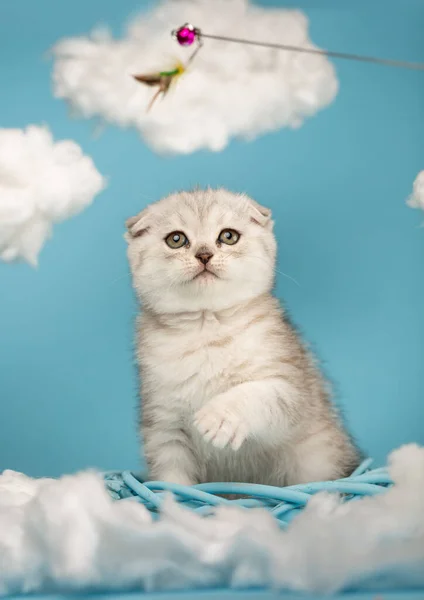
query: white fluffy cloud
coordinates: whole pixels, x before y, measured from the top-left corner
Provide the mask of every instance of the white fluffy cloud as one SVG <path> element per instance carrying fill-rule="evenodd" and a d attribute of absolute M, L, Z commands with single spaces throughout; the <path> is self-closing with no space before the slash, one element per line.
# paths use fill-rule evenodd
<path fill-rule="evenodd" d="M 0 259 L 4 261 L 24 260 L 35 266 L 38 260 L 39 253 L 46 240 L 51 234 L 53 224 L 66 219 L 82 211 L 104 187 L 105 181 L 95 167 L 91 158 L 83 154 L 81 148 L 71 140 L 60 141 L 55 143 L 49 130 L 43 127 L 30 126 L 25 129 L 0 129 Z"/>
<path fill-rule="evenodd" d="M 55 96 L 68 100 L 74 112 L 86 118 L 98 117 L 123 127 L 135 127 L 154 150 L 164 152 L 188 153 L 204 148 L 216 151 L 223 149 L 232 137 L 253 138 L 259 134 L 283 127 L 298 127 L 304 120 L 329 104 L 337 94 L 338 84 L 332 64 L 323 56 L 302 54 L 207 40 L 186 75 L 182 77 L 163 102 L 159 101 L 148 114 L 145 110 L 155 90 L 134 81 L 131 75 L 165 70 L 173 66 L 173 58 L 187 59 L 194 48 L 180 48 L 170 35 L 171 30 L 187 21 L 207 32 L 314 48 L 308 36 L 308 20 L 300 11 L 255 6 L 244 0 L 166 0 L 151 12 L 142 15 L 129 24 L 126 34 L 122 39 L 115 39 L 105 30 L 97 31 L 88 36 L 65 39 L 59 42 L 53 50 L 55 58 L 53 78 Z"/>
<path fill-rule="evenodd" d="M 424 171 L 421 171 L 416 178 L 413 185 L 413 189 L 412 193 L 408 199 L 407 202 L 408 205 L 413 208 L 420 208 L 424 210 Z"/>
<path fill-rule="evenodd" d="M 213 517 L 203 518 L 169 501 L 164 503 L 160 519 L 153 522 L 145 507 L 132 500 L 112 501 L 106 492 L 101 477 L 89 472 L 57 480 L 34 480 L 10 471 L 0 476 L 0 594 L 15 594 L 24 592 L 89 589 L 136 589 L 155 591 L 178 588 L 271 586 L 280 589 L 326 593 L 352 588 L 391 588 L 422 587 L 424 583 L 424 449 L 411 444 L 395 452 L 391 458 L 390 473 L 395 485 L 380 495 L 346 503 L 342 497 L 325 493 L 317 495 L 286 531 L 281 531 L 269 512 L 222 506 Z"/>

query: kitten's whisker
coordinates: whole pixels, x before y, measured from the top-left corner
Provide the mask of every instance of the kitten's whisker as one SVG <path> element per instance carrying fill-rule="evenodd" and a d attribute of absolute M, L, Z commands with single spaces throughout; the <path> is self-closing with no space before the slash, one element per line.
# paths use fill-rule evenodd
<path fill-rule="evenodd" d="M 258 256 L 249 254 L 250 257 L 255 258 L 264 262 L 269 266 L 273 266 L 275 272 L 287 278 L 297 285 L 299 287 L 301 287 L 300 283 L 294 278 L 288 274 L 278 269 L 263 257 Z M 234 251 L 232 252 L 227 254 L 226 256 L 232 256 L 236 254 L 238 254 Z"/>
<path fill-rule="evenodd" d="M 285 277 L 290 280 L 294 283 L 299 287 L 301 287 L 300 283 L 294 278 L 291 276 L 275 268 L 274 267 L 275 272 Z"/>
<path fill-rule="evenodd" d="M 287 278 L 297 285 L 299 287 L 301 287 L 299 282 L 293 277 L 286 273 L 280 270 L 275 266 L 274 267 L 274 271 L 279 274 Z M 272 264 L 263 257 L 258 256 L 254 255 L 249 255 L 253 258 L 255 258 L 263 261 L 270 266 L 274 266 Z"/>

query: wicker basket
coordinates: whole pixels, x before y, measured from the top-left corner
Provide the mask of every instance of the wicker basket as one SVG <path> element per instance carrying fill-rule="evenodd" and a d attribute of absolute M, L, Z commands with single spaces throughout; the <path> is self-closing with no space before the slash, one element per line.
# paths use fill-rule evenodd
<path fill-rule="evenodd" d="M 156 481 L 145 481 L 129 472 L 111 472 L 104 475 L 105 485 L 112 497 L 117 500 L 134 497 L 148 508 L 155 518 L 159 513 L 164 494 L 171 492 L 177 501 L 186 507 L 205 516 L 212 514 L 216 506 L 229 505 L 250 508 L 261 507 L 270 511 L 283 528 L 303 509 L 314 494 L 323 491 L 329 491 L 343 495 L 344 501 L 350 501 L 356 498 L 384 493 L 385 489 L 392 484 L 386 469 L 382 468 L 370 470 L 371 460 L 367 459 L 354 471 L 350 477 L 334 481 L 317 482 L 280 488 L 266 485 L 235 483 L 207 483 L 190 487 Z M 238 499 L 228 499 L 235 495 Z"/>

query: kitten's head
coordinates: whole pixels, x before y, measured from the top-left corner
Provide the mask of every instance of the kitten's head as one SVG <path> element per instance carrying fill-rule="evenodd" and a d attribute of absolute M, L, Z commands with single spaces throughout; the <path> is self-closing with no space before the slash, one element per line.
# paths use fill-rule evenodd
<path fill-rule="evenodd" d="M 159 313 L 175 313 L 205 310 L 221 310 L 242 303 L 270 290 L 273 284 L 276 244 L 272 229 L 271 212 L 246 196 L 233 194 L 224 189 L 176 193 L 149 206 L 139 214 L 127 221 L 128 256 L 135 290 L 141 302 Z"/>

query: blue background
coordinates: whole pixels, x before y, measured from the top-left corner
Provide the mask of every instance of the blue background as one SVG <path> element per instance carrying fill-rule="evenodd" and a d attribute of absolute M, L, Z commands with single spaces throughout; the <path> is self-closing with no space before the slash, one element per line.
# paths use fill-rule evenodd
<path fill-rule="evenodd" d="M 118 35 L 128 17 L 148 3 L 132 0 L 75 0 L 71 3 L 54 0 L 0 0 L 0 127 L 23 127 L 31 123 L 48 123 L 57 139 L 72 137 L 92 156 L 99 170 L 110 178 L 109 187 L 86 212 L 55 228 L 53 238 L 43 250 L 38 271 L 24 265 L 0 265 L 0 468 L 13 468 L 34 475 L 56 475 L 90 466 L 107 469 L 140 467 L 136 422 L 137 384 L 132 358 L 133 321 L 136 309 L 126 262 L 123 221 L 148 203 L 173 190 L 199 184 L 242 189 L 273 209 L 279 243 L 279 269 L 298 280 L 299 286 L 279 275 L 278 291 L 308 339 L 317 349 L 335 383 L 351 429 L 367 453 L 381 462 L 389 450 L 411 440 L 424 443 L 424 320 L 423 215 L 404 206 L 415 176 L 424 166 L 424 73 L 337 61 L 340 92 L 334 104 L 294 132 L 283 130 L 250 143 L 233 142 L 222 154 L 203 152 L 184 157 L 164 158 L 150 152 L 135 132 L 109 127 L 98 140 L 93 135 L 93 123 L 70 120 L 65 104 L 52 98 L 50 81 L 51 65 L 45 52 L 61 37 L 86 33 L 100 21 L 108 23 Z M 305 0 L 293 3 L 310 15 L 312 39 L 324 48 L 424 61 L 424 8 L 421 0 L 348 1 Z M 289 5 L 276 0 L 260 2 L 265 5 Z"/>

